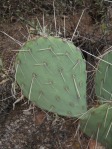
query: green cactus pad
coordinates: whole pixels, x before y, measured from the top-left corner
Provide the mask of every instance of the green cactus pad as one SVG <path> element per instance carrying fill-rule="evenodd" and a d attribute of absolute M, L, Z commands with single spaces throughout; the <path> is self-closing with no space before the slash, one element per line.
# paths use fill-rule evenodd
<path fill-rule="evenodd" d="M 101 60 L 98 63 L 98 65 L 95 77 L 95 90 L 96 94 L 100 101 L 112 100 L 112 52 L 107 52 L 109 53 L 105 53 Z"/>
<path fill-rule="evenodd" d="M 92 138 L 106 146 L 108 149 L 112 149 L 112 105 L 106 104 L 104 104 L 96 108 L 91 109 L 87 116 L 85 117 L 81 120 L 81 130 L 87 135 L 91 138 Z"/>
<path fill-rule="evenodd" d="M 66 41 L 65 42 L 62 38 L 47 36 L 49 37 L 39 37 L 30 41 L 27 42 L 22 48 L 19 52 L 16 59 L 16 71 L 15 78 L 17 81 L 23 92 L 23 95 L 27 97 L 28 99 L 29 100 L 33 102 L 41 108 L 50 112 L 58 113 L 60 115 L 73 117 L 81 114 L 85 112 L 86 112 L 87 108 L 86 101 L 86 66 L 85 61 L 82 57 L 80 50 L 79 50 L 74 46 L 72 42 Z"/>

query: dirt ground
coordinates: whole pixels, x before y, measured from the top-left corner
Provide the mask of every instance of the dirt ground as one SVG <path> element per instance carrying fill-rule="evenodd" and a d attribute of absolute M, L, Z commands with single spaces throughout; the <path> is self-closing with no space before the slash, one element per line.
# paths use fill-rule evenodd
<path fill-rule="evenodd" d="M 12 50 L 20 50 L 20 45 L 16 42 L 18 41 L 22 43 L 26 42 L 28 38 L 31 38 L 37 34 L 37 31 L 31 27 L 28 22 L 35 24 L 39 19 L 41 26 L 43 23 L 43 11 L 45 20 L 44 25 L 51 31 L 49 32 L 55 34 L 54 12 L 53 5 L 52 1 L 49 0 L 45 2 L 37 1 L 38 5 L 34 6 L 32 3 L 32 11 L 24 6 L 26 10 L 23 11 L 22 6 L 18 4 L 18 9 L 21 9 L 18 17 L 16 10 L 14 12 L 15 4 L 10 5 L 10 10 L 6 3 L 3 4 L 7 6 L 2 8 L 2 12 L 0 16 L 1 19 L 0 24 L 0 56 L 3 62 L 3 69 L 0 73 L 0 149 L 87 149 L 91 138 L 87 138 L 79 129 L 79 122 L 72 118 L 67 118 L 52 114 L 42 110 L 35 106 L 31 104 L 27 104 L 27 98 L 17 104 L 13 110 L 13 103 L 21 96 L 21 92 L 18 88 L 17 91 L 16 96 L 13 94 L 12 89 L 14 81 L 14 75 L 13 66 L 15 57 L 17 52 Z M 96 56 L 106 50 L 112 43 L 112 12 L 111 3 L 106 2 L 102 3 L 99 1 L 91 1 L 73 1 L 55 2 L 57 30 L 60 36 L 62 37 L 66 36 L 66 38 L 71 39 L 74 31 L 77 28 L 76 36 L 74 37 L 73 41 L 75 45 Z M 97 61 L 92 56 L 82 53 L 87 61 L 88 78 L 89 82 L 87 86 L 87 98 L 89 106 L 90 107 L 97 103 L 93 88 L 93 72 L 88 72 L 93 70 L 93 66 L 90 66 L 88 63 L 95 65 Z M 82 18 L 78 26 L 77 25 L 80 19 L 83 9 L 84 11 Z M 65 20 L 65 25 L 66 33 L 64 36 L 64 18 Z M 24 22 L 20 17 L 22 17 L 26 20 Z M 13 37 L 13 40 L 10 38 Z"/>

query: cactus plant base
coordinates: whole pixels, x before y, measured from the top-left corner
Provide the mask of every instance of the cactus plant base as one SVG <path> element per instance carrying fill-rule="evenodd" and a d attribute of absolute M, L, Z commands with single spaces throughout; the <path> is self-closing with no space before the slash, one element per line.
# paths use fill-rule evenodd
<path fill-rule="evenodd" d="M 88 114 L 87 116 L 80 121 L 81 123 L 81 130 L 87 135 L 91 138 L 92 138 L 106 146 L 107 148 L 111 149 L 112 147 L 112 105 L 110 104 L 104 104 L 96 108 L 93 108 Z"/>
<path fill-rule="evenodd" d="M 38 37 L 27 42 L 26 43 L 20 50 L 17 56 L 15 64 L 16 73 L 15 74 L 15 78 L 17 82 L 21 88 L 22 91 L 24 96 L 28 98 L 29 101 L 31 101 L 41 108 L 48 111 L 48 112 L 52 112 L 56 113 L 60 115 L 73 117 L 81 114 L 85 112 L 86 112 L 87 108 L 86 101 L 86 66 L 85 61 L 82 57 L 81 52 L 74 46 L 72 42 L 66 41 L 65 42 L 62 38 L 47 36 L 49 37 Z"/>

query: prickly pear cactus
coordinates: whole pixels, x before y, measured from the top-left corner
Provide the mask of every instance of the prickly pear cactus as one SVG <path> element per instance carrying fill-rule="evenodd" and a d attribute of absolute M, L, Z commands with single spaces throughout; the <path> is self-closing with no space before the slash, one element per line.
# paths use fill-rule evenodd
<path fill-rule="evenodd" d="M 100 101 L 112 100 L 112 52 L 108 52 L 107 54 L 106 52 L 102 58 L 103 59 L 99 61 L 98 64 L 96 73 L 95 78 L 95 90 L 96 94 Z"/>
<path fill-rule="evenodd" d="M 72 43 L 68 41 L 64 41 L 63 39 L 55 37 L 47 36 L 49 37 L 39 37 L 30 41 L 27 42 L 22 48 L 19 52 L 16 59 L 16 71 L 15 78 L 17 81 L 23 92 L 23 95 L 27 97 L 28 99 L 29 100 L 33 102 L 41 108 L 50 112 L 58 113 L 60 115 L 69 116 L 73 117 L 81 114 L 86 111 L 87 107 L 86 102 L 86 68 L 85 61 L 82 57 L 81 53 Z"/>
<path fill-rule="evenodd" d="M 101 143 L 107 147 L 108 149 L 112 149 L 112 105 L 106 104 L 104 104 L 96 108 L 91 109 L 87 116 L 85 117 L 81 120 L 81 128 L 83 132 L 91 138 L 97 139 L 95 140 Z"/>

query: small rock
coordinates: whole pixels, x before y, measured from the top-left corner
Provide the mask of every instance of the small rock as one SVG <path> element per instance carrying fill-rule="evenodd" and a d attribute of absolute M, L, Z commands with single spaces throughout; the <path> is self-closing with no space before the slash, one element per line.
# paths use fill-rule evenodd
<path fill-rule="evenodd" d="M 35 122 L 37 125 L 41 125 L 43 122 L 46 116 L 47 115 L 43 112 L 40 112 L 35 118 Z"/>

